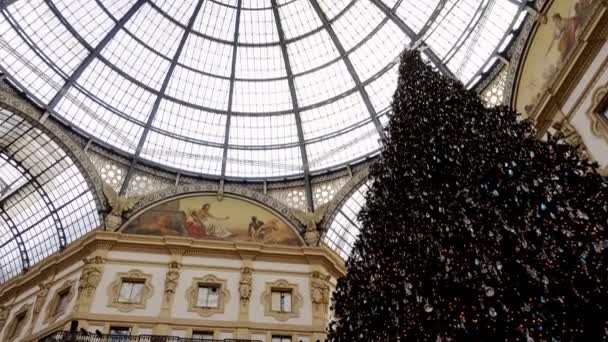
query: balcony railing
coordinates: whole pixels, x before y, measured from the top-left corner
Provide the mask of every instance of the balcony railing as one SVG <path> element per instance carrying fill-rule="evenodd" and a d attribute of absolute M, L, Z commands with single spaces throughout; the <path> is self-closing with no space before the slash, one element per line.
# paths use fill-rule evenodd
<path fill-rule="evenodd" d="M 39 340 L 42 342 L 263 342 L 259 340 L 239 339 L 201 339 L 183 338 L 175 336 L 147 335 L 115 335 L 77 332 L 59 331 Z"/>

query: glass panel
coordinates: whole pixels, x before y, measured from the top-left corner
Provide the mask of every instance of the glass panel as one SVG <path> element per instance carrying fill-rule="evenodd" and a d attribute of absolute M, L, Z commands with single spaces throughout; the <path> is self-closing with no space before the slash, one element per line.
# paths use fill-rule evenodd
<path fill-rule="evenodd" d="M 200 286 L 198 290 L 197 306 L 205 308 L 215 308 L 219 307 L 219 296 L 220 294 L 219 287 L 215 286 Z"/>
<path fill-rule="evenodd" d="M 271 291 L 271 310 L 278 312 L 291 312 L 292 309 L 291 304 L 291 292 L 287 291 Z"/>
<path fill-rule="evenodd" d="M 127 303 L 140 303 L 143 297 L 144 282 L 123 281 L 119 293 L 118 302 Z"/>

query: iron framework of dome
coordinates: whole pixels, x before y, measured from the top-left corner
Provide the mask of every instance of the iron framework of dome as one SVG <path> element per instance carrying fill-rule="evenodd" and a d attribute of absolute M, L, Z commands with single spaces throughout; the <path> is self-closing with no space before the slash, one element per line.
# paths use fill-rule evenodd
<path fill-rule="evenodd" d="M 306 177 L 360 161 L 376 153 L 396 80 L 396 65 L 399 53 L 406 47 L 420 48 L 431 63 L 443 72 L 459 78 L 472 87 L 496 61 L 525 17 L 527 2 L 516 0 L 326 0 L 208 0 L 186 1 L 119 0 L 107 1 L 62 0 L 3 1 L 0 25 L 0 68 L 10 81 L 51 116 L 67 124 L 93 142 L 129 157 L 134 165 L 142 163 L 185 174 L 226 179 L 277 179 Z"/>

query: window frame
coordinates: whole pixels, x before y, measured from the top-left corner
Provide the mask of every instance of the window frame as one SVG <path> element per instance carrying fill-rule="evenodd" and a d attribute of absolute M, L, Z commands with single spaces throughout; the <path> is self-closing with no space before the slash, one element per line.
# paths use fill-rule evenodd
<path fill-rule="evenodd" d="M 25 326 L 30 316 L 30 310 L 32 306 L 31 304 L 25 304 L 18 309 L 12 317 L 9 323 L 6 327 L 4 336 L 6 341 L 12 341 L 18 339 L 22 334 Z"/>
<path fill-rule="evenodd" d="M 271 288 L 271 310 L 274 312 L 285 313 L 289 313 L 293 312 L 293 289 L 289 288 Z M 273 300 L 274 298 L 274 294 L 280 294 L 280 295 L 284 294 L 288 294 L 289 296 L 289 310 L 284 310 L 283 306 L 284 306 L 285 302 L 283 300 L 279 305 L 279 310 L 274 310 L 275 305 Z"/>
<path fill-rule="evenodd" d="M 265 290 L 262 294 L 261 301 L 264 306 L 264 316 L 274 317 L 276 320 L 284 322 L 292 318 L 299 318 L 303 300 L 303 298 L 299 291 L 299 286 L 295 283 L 290 283 L 284 279 L 278 279 L 273 282 L 267 282 L 265 285 Z M 282 312 L 273 310 L 272 302 L 273 292 L 285 292 L 290 290 L 291 294 L 291 312 Z"/>
<path fill-rule="evenodd" d="M 46 324 L 52 323 L 67 312 L 69 312 L 69 306 L 75 294 L 75 288 L 76 280 L 72 279 L 65 282 L 55 290 L 54 294 L 50 302 L 48 303 L 46 311 L 46 316 L 44 322 Z M 65 307 L 61 308 L 62 299 L 65 299 L 66 303 Z M 66 296 L 63 298 L 61 297 Z"/>
<path fill-rule="evenodd" d="M 131 279 L 122 279 L 120 286 L 119 293 L 117 300 L 119 303 L 128 304 L 139 304 L 143 301 L 145 284 L 145 279 L 137 278 Z M 121 295 L 126 284 L 131 286 L 128 300 L 121 300 Z M 141 291 L 139 292 L 137 300 L 132 300 L 133 295 L 133 291 L 135 287 L 134 285 L 141 285 Z"/>
<path fill-rule="evenodd" d="M 204 276 L 192 278 L 191 286 L 187 290 L 185 295 L 188 305 L 188 311 L 197 313 L 200 317 L 208 317 L 216 314 L 220 314 L 224 313 L 227 304 L 230 298 L 230 293 L 227 289 L 227 282 L 225 279 L 221 279 L 211 273 Z M 199 306 L 199 299 L 200 289 L 204 287 L 217 287 L 218 295 L 217 307 L 211 307 Z"/>
<path fill-rule="evenodd" d="M 108 292 L 108 302 L 107 306 L 115 308 L 124 313 L 137 309 L 145 309 L 147 304 L 148 299 L 152 297 L 154 289 L 151 283 L 152 275 L 144 273 L 140 270 L 134 269 L 127 272 L 122 272 L 116 273 L 114 281 L 109 285 Z M 124 282 L 139 282 L 143 283 L 141 298 L 140 302 L 124 302 L 119 300 L 122 287 Z"/>

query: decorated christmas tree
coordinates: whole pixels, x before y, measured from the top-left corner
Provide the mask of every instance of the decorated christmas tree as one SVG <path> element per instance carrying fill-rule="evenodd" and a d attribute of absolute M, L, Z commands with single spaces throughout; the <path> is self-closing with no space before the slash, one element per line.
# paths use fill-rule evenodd
<path fill-rule="evenodd" d="M 347 276 L 340 280 L 333 298 L 334 320 L 330 327 L 330 341 L 595 341 L 607 338 L 608 320 L 608 181 L 597 174 L 593 165 L 579 157 L 574 147 L 566 144 L 557 136 L 542 141 L 536 138 L 533 126 L 508 107 L 485 108 L 475 91 L 466 90 L 460 82 L 439 74 L 415 52 L 405 52 L 400 63 L 398 87 L 393 98 L 393 111 L 381 156 L 370 172 L 372 185 L 359 217 L 363 228 L 347 264 Z"/>

